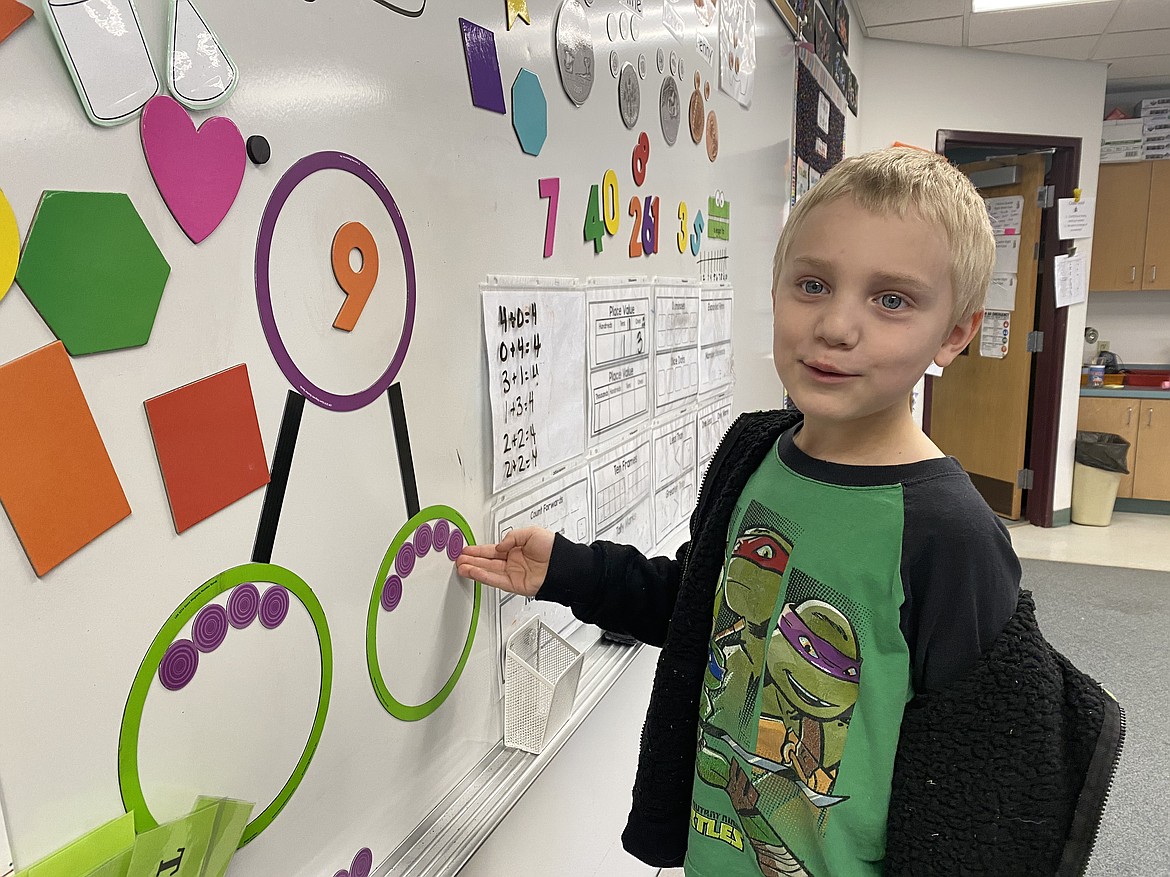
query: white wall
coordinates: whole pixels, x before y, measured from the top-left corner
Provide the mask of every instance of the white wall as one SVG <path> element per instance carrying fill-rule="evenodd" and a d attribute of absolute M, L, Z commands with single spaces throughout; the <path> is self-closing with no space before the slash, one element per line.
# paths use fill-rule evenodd
<path fill-rule="evenodd" d="M 1096 196 L 1106 66 L 1100 63 L 1059 60 L 971 49 L 931 46 L 873 39 L 865 43 L 865 78 L 860 88 L 861 149 L 879 148 L 897 140 L 933 149 L 938 128 L 1061 136 L 1082 138 L 1080 186 L 1085 196 Z M 1054 509 L 1069 508 L 1071 500 L 1071 479 L 1083 332 L 1087 307 L 1083 303 L 1069 308 L 1062 404 L 1054 502 Z"/>
<path fill-rule="evenodd" d="M 1109 341 L 1112 349 L 1121 359 L 1123 364 L 1170 364 L 1170 331 L 1166 330 L 1170 322 L 1170 291 L 1129 291 L 1091 294 L 1088 304 L 1087 324 L 1099 330 L 1101 340 Z"/>

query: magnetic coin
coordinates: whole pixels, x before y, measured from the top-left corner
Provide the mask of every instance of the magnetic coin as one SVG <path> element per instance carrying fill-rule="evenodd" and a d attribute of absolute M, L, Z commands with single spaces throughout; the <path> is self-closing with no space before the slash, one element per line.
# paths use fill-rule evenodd
<path fill-rule="evenodd" d="M 619 59 L 616 50 L 612 50 L 609 57 L 609 66 L 611 74 L 614 78 L 617 78 L 619 71 Z"/>
<path fill-rule="evenodd" d="M 696 71 L 694 81 L 694 87 L 696 91 L 700 90 L 701 86 L 701 79 L 700 74 Z"/>
<path fill-rule="evenodd" d="M 704 102 L 701 93 L 697 89 L 691 94 L 689 114 L 689 126 L 693 142 L 697 144 L 702 141 L 704 129 Z"/>
<path fill-rule="evenodd" d="M 684 79 L 684 68 L 683 61 L 680 57 L 678 64 L 677 78 L 681 81 Z"/>
<path fill-rule="evenodd" d="M 670 54 L 670 70 L 672 75 L 675 75 L 677 70 L 677 64 L 678 62 L 676 53 L 672 50 Z"/>
<path fill-rule="evenodd" d="M 580 0 L 565 0 L 559 10 L 556 25 L 556 43 L 558 64 L 562 86 L 571 101 L 579 107 L 587 100 L 593 86 L 595 61 L 594 50 L 587 18 Z"/>
<path fill-rule="evenodd" d="M 656 53 L 656 60 L 658 72 L 662 74 L 665 68 L 665 54 L 663 49 L 659 47 Z"/>
<path fill-rule="evenodd" d="M 619 31 L 620 35 L 623 40 L 627 38 L 629 34 L 629 16 L 627 12 L 621 12 L 619 16 Z"/>
<path fill-rule="evenodd" d="M 618 88 L 618 96 L 619 108 L 623 122 L 628 129 L 632 129 L 636 125 L 640 111 L 640 86 L 637 74 L 632 64 L 626 62 L 622 67 L 619 75 Z"/>
<path fill-rule="evenodd" d="M 719 149 L 719 136 L 717 118 L 713 110 L 708 113 L 706 121 L 706 145 L 708 157 L 711 162 L 715 161 L 717 157 Z"/>
<path fill-rule="evenodd" d="M 607 35 L 610 41 L 616 40 L 618 35 L 618 22 L 616 13 L 610 13 L 607 15 L 606 24 Z"/>
<path fill-rule="evenodd" d="M 704 83 L 704 98 L 708 100 L 710 99 L 710 81 Z"/>
<path fill-rule="evenodd" d="M 660 92 L 660 120 L 664 139 L 668 145 L 673 146 L 676 141 L 681 117 L 681 108 L 677 83 L 674 77 L 668 75 L 663 80 Z"/>
<path fill-rule="evenodd" d="M 644 53 L 640 53 L 638 59 L 638 64 L 637 68 L 640 79 L 645 79 L 647 71 L 647 65 L 645 55 Z"/>
<path fill-rule="evenodd" d="M 640 33 L 640 26 L 638 18 L 634 16 L 631 16 L 630 23 L 630 35 L 633 40 L 638 40 Z"/>

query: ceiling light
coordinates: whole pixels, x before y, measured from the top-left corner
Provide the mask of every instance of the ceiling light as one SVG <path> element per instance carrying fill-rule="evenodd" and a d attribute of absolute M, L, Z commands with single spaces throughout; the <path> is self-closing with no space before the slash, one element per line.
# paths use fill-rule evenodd
<path fill-rule="evenodd" d="M 1089 3 L 1105 2 L 1105 0 L 972 0 L 972 13 L 978 13 L 1052 7 L 1060 6 L 1083 5 Z"/>

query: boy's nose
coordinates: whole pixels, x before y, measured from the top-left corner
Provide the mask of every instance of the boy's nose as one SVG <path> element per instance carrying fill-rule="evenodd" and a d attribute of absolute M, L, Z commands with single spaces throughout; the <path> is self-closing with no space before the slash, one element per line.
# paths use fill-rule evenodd
<path fill-rule="evenodd" d="M 857 343 L 859 332 L 856 318 L 848 306 L 837 303 L 833 303 L 826 306 L 821 312 L 815 328 L 815 332 L 817 339 L 832 347 L 852 347 Z"/>

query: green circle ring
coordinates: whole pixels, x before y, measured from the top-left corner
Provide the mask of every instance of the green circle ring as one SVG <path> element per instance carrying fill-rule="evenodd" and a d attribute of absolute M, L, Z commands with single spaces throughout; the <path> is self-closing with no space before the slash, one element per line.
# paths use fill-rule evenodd
<path fill-rule="evenodd" d="M 376 630 L 379 616 L 381 589 L 399 550 L 413 532 L 422 524 L 431 520 L 446 519 L 456 526 L 464 536 L 467 546 L 476 544 L 467 521 L 456 510 L 444 505 L 434 505 L 423 509 L 413 516 L 398 532 L 387 551 L 375 580 L 367 617 L 366 649 L 368 666 L 372 684 L 379 700 L 390 714 L 403 721 L 415 721 L 430 715 L 444 702 L 456 685 L 466 665 L 476 634 L 481 603 L 481 584 L 474 582 L 474 602 L 470 625 L 461 655 L 451 675 L 441 689 L 430 699 L 418 705 L 407 705 L 397 700 L 389 691 L 381 672 L 377 653 Z"/>
<path fill-rule="evenodd" d="M 300 600 L 312 619 L 320 647 L 321 671 L 319 700 L 307 743 L 291 775 L 272 802 L 245 827 L 239 846 L 243 847 L 266 829 L 287 803 L 301 782 L 318 745 L 325 723 L 332 688 L 333 660 L 328 624 L 322 606 L 309 586 L 296 574 L 280 566 L 270 564 L 250 563 L 234 567 L 209 580 L 190 594 L 166 622 L 153 641 L 135 677 L 124 712 L 119 739 L 118 770 L 122 799 L 127 812 L 134 812 L 136 831 L 140 833 L 159 826 L 145 800 L 138 768 L 138 743 L 145 702 L 166 650 L 186 624 L 202 608 L 223 593 L 244 582 L 267 582 L 283 586 Z"/>

